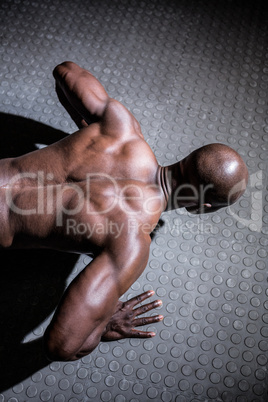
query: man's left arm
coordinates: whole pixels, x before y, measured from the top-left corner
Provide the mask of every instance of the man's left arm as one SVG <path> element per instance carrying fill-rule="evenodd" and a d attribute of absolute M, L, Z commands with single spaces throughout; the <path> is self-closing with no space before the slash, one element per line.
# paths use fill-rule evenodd
<path fill-rule="evenodd" d="M 148 259 L 149 245 L 136 240 L 135 246 L 128 244 L 121 244 L 120 251 L 107 249 L 98 256 L 75 278 L 66 291 L 44 336 L 46 354 L 50 360 L 75 360 L 92 352 L 101 340 L 114 340 L 126 337 L 147 337 L 155 335 L 148 332 L 134 331 L 129 325 L 139 325 L 160 321 L 162 316 L 150 317 L 150 320 L 134 323 L 132 319 L 128 320 L 128 325 L 124 328 L 124 315 L 128 316 L 134 306 L 138 302 L 130 301 L 124 304 L 118 301 L 121 296 L 141 274 L 145 267 Z M 147 310 L 157 307 L 159 302 L 150 304 Z M 134 318 L 143 312 L 142 308 L 134 314 Z M 150 296 L 144 294 L 140 301 Z"/>

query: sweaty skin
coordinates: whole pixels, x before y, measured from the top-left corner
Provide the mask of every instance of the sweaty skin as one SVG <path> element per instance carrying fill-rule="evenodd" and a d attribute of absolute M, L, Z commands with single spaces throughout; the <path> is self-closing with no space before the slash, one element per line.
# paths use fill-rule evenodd
<path fill-rule="evenodd" d="M 199 198 L 193 202 L 185 185 L 189 183 L 199 191 L 198 166 L 203 164 L 202 159 L 193 172 L 188 166 L 190 156 L 170 167 L 161 167 L 142 135 L 140 125 L 134 117 L 121 103 L 109 97 L 104 88 L 92 74 L 71 62 L 64 62 L 56 67 L 53 73 L 55 78 L 58 97 L 77 125 L 80 130 L 60 141 L 40 150 L 15 158 L 1 159 L 0 164 L 0 198 L 1 220 L 0 245 L 6 248 L 49 248 L 94 254 L 92 262 L 78 275 L 67 289 L 45 333 L 44 344 L 46 354 L 50 360 L 75 360 L 92 351 L 101 340 L 115 340 L 127 337 L 152 337 L 155 333 L 137 330 L 133 327 L 159 322 L 164 317 L 160 315 L 143 318 L 136 317 L 162 304 L 159 300 L 134 309 L 137 304 L 149 298 L 155 292 L 147 292 L 123 304 L 119 299 L 141 274 L 147 264 L 151 240 L 150 234 L 158 223 L 161 214 L 165 209 L 184 206 L 196 208 L 200 206 Z M 230 148 L 223 146 L 221 153 L 236 161 L 231 175 L 236 184 L 242 182 L 237 191 L 239 196 L 243 193 L 247 179 L 247 172 L 240 157 L 231 153 Z M 210 198 L 204 202 L 204 206 L 215 210 L 227 204 Z M 228 180 L 230 167 L 224 158 L 222 173 Z M 183 187 L 179 197 L 176 190 L 181 183 Z"/>

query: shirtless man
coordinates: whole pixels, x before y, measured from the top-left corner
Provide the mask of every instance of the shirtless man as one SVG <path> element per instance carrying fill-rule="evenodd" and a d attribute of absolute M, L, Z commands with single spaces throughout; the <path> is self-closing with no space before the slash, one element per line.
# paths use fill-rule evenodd
<path fill-rule="evenodd" d="M 239 155 L 229 147 L 219 144 L 212 144 L 195 151 L 176 164 L 166 167 L 160 167 L 153 153 L 142 135 L 140 125 L 133 116 L 121 103 L 109 97 L 103 87 L 93 75 L 72 62 L 64 62 L 54 69 L 58 97 L 80 129 L 62 140 L 47 147 L 16 158 L 1 159 L 0 194 L 1 222 L 0 245 L 6 248 L 49 248 L 94 254 L 93 260 L 74 280 L 67 289 L 45 333 L 44 344 L 46 354 L 50 360 L 75 360 L 91 352 L 101 340 L 116 340 L 128 337 L 152 337 L 155 333 L 137 330 L 133 327 L 157 322 L 164 318 L 160 315 L 137 319 L 140 314 L 153 309 L 162 303 L 158 300 L 134 309 L 138 303 L 150 297 L 154 293 L 149 291 L 125 303 L 119 302 L 120 298 L 141 274 L 147 264 L 151 239 L 150 234 L 156 226 L 163 211 L 183 206 L 201 212 L 218 209 L 236 201 L 244 191 L 248 180 L 247 168 Z"/>

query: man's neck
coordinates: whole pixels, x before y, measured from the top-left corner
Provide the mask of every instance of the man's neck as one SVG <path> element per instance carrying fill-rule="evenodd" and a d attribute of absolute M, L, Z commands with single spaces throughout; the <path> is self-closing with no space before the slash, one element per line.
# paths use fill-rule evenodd
<path fill-rule="evenodd" d="M 171 176 L 169 170 L 169 166 L 165 167 L 161 166 L 159 166 L 158 171 L 158 181 L 159 185 L 163 192 L 165 197 L 165 201 L 166 205 L 167 205 L 172 192 L 171 183 L 172 177 L 168 177 Z"/>
<path fill-rule="evenodd" d="M 164 167 L 159 167 L 159 182 L 165 195 L 166 202 L 167 202 L 166 206 L 166 210 L 168 210 L 184 206 L 183 204 L 174 206 L 173 202 L 174 200 L 172 199 L 174 194 L 177 190 L 180 185 L 184 184 L 183 179 L 182 170 L 182 166 L 181 161 L 171 165 Z"/>

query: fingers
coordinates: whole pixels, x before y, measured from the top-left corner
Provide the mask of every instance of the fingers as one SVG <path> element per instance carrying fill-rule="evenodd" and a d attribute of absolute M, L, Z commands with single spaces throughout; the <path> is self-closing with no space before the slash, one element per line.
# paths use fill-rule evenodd
<path fill-rule="evenodd" d="M 156 323 L 163 320 L 164 319 L 163 315 L 159 315 L 155 316 L 149 317 L 144 317 L 135 319 L 133 323 L 135 327 L 147 325 L 154 323 Z"/>
<path fill-rule="evenodd" d="M 132 325 L 136 327 L 141 326 L 147 325 L 159 322 L 164 319 L 163 315 L 157 315 L 150 317 L 146 317 L 134 318 L 140 315 L 150 311 L 162 305 L 162 300 L 156 300 L 152 302 L 145 304 L 134 309 L 134 306 L 142 302 L 150 297 L 156 293 L 152 289 L 139 295 L 135 297 L 124 303 L 127 308 L 132 310 L 133 314 Z M 133 337 L 146 338 L 155 336 L 155 332 L 146 331 L 142 331 L 132 328 L 128 336 Z"/>
<path fill-rule="evenodd" d="M 141 294 L 130 299 L 130 300 L 126 302 L 124 303 L 132 308 L 136 305 L 140 303 L 145 300 L 154 295 L 155 292 L 152 290 L 145 292 Z"/>
<path fill-rule="evenodd" d="M 146 292 L 142 293 L 139 295 L 134 297 L 126 302 L 125 301 L 125 305 L 131 308 L 142 302 L 155 294 L 154 290 L 149 290 Z M 157 306 L 153 306 L 148 310 L 147 308 L 142 311 L 141 313 L 137 313 L 140 314 L 145 313 L 145 312 L 150 310 L 153 308 L 157 307 L 158 305 Z M 145 306 L 142 306 L 135 310 L 136 311 L 141 308 L 145 308 Z M 159 300 L 160 303 L 159 306 L 163 303 Z M 151 306 L 151 303 L 148 304 L 149 305 Z M 146 305 L 147 306 L 147 303 Z"/>
<path fill-rule="evenodd" d="M 156 334 L 155 332 L 147 331 L 149 332 L 145 331 L 142 331 L 133 329 L 130 333 L 128 337 L 133 338 L 150 338 L 155 336 Z"/>
<path fill-rule="evenodd" d="M 136 305 L 142 302 L 155 294 L 154 290 L 150 290 L 130 299 L 128 302 L 123 303 L 127 311 L 132 310 L 132 315 L 131 322 L 133 327 L 137 327 L 151 324 L 159 322 L 164 319 L 163 315 L 156 315 L 149 317 L 143 317 L 135 318 L 138 316 L 145 313 L 150 311 L 162 305 L 162 300 L 156 300 L 152 302 L 145 304 L 134 309 Z M 150 331 L 143 331 L 133 328 L 126 331 L 129 333 L 124 336 L 131 338 L 149 338 L 154 337 L 157 333 Z"/>
<path fill-rule="evenodd" d="M 134 310 L 135 316 L 137 316 L 145 313 L 162 305 L 162 301 L 160 300 L 156 300 L 156 301 L 149 303 L 145 305 L 139 307 Z"/>

